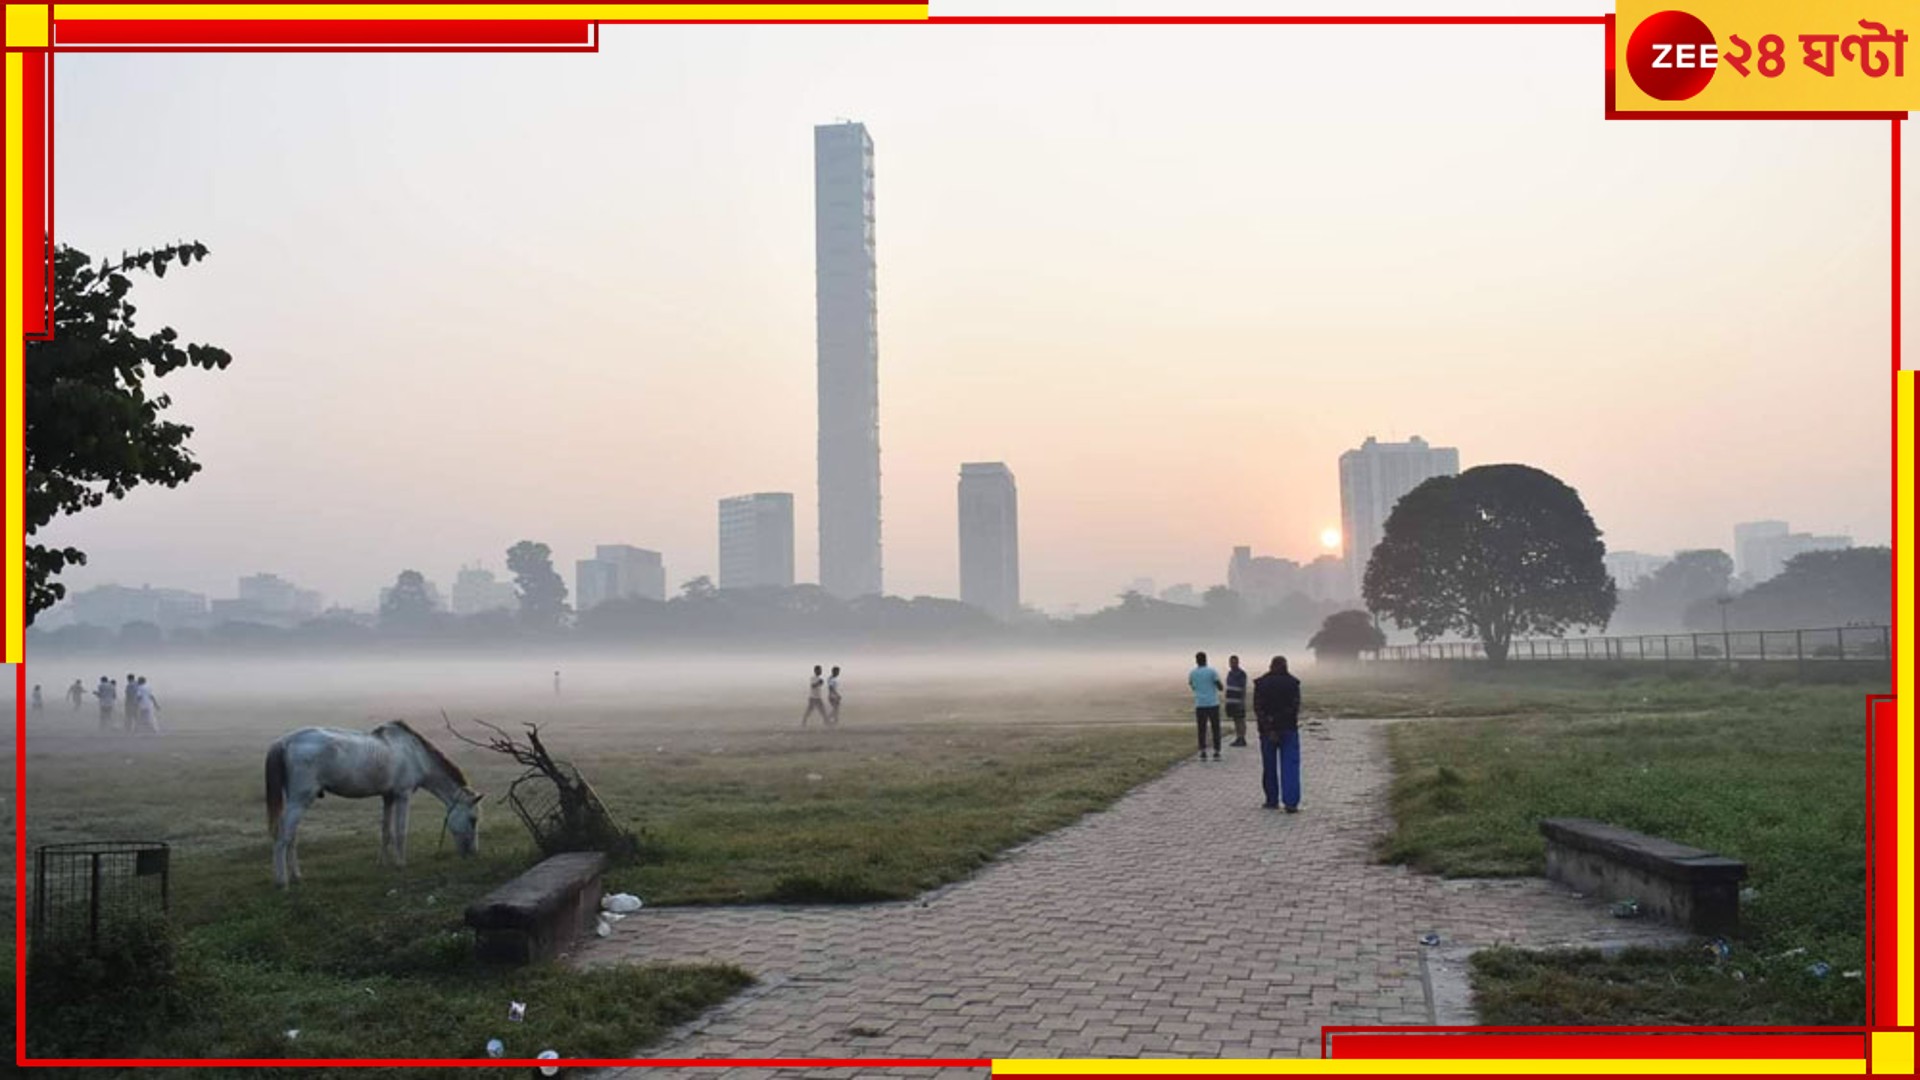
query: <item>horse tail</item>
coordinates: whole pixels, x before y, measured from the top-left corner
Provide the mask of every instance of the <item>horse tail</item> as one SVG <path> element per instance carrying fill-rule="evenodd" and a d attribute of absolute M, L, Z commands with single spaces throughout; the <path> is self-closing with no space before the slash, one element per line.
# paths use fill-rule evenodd
<path fill-rule="evenodd" d="M 265 766 L 265 779 L 267 814 L 270 837 L 277 839 L 278 831 L 284 808 L 287 782 L 286 752 L 284 742 L 277 742 L 268 750 Z"/>

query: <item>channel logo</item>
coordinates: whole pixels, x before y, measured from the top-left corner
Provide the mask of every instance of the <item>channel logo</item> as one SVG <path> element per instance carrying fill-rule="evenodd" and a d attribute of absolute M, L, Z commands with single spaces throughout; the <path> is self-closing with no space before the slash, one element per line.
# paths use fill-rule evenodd
<path fill-rule="evenodd" d="M 1719 44 L 1703 20 L 1685 12 L 1668 10 L 1653 14 L 1639 24 L 1629 38 L 1625 59 L 1631 79 L 1644 94 L 1662 101 L 1680 101 L 1690 99 L 1704 90 L 1713 78 L 1719 62 Z"/>

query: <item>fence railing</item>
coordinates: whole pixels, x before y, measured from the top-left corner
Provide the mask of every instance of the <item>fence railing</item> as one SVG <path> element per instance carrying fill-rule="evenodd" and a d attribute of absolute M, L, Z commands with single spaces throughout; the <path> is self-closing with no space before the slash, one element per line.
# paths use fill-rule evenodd
<path fill-rule="evenodd" d="M 1669 634 L 1533 639 L 1511 642 L 1508 660 L 1692 662 L 1769 662 L 1888 661 L 1891 632 L 1888 626 L 1855 626 L 1817 629 L 1754 630 Z M 1452 641 L 1394 645 L 1362 653 L 1362 659 L 1373 661 L 1470 660 L 1487 658 L 1482 643 Z"/>

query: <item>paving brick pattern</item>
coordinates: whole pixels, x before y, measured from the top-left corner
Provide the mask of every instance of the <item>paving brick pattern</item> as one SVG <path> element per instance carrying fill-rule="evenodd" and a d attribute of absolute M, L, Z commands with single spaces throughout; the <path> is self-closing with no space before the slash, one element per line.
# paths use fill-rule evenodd
<path fill-rule="evenodd" d="M 1313 721 L 1303 736 L 1304 802 L 1297 816 L 1262 808 L 1257 750 L 1229 748 L 1224 762 L 1190 760 L 1072 826 L 1009 853 L 972 878 L 908 903 L 846 907 L 761 907 L 644 910 L 581 951 L 576 962 L 713 961 L 739 964 L 762 981 L 647 1050 L 656 1057 L 846 1058 L 851 1057 L 1317 1057 L 1322 1024 L 1432 1023 L 1423 980 L 1421 935 L 1436 932 L 1449 950 L 1505 943 L 1543 945 L 1658 937 L 1659 930 L 1610 918 L 1604 906 L 1544 881 L 1448 882 L 1373 862 L 1373 844 L 1388 830 L 1385 721 Z M 687 1074 L 728 1080 L 777 1075 L 767 1070 L 703 1070 Z M 619 1073 L 623 1080 L 666 1076 L 664 1068 Z M 784 1069 L 779 1077 L 847 1075 Z"/>

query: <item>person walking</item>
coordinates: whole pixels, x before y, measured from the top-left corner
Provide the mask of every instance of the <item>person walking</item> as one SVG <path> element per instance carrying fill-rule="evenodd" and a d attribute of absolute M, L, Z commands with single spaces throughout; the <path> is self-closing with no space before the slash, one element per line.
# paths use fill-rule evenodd
<path fill-rule="evenodd" d="M 823 700 L 823 688 L 825 684 L 820 665 L 814 665 L 809 687 L 809 695 L 806 710 L 803 716 L 802 725 L 803 729 L 815 712 L 819 713 L 825 721 L 829 715 Z"/>
<path fill-rule="evenodd" d="M 839 689 L 840 667 L 834 666 L 827 681 L 828 711 L 825 722 L 830 726 L 836 726 L 838 722 L 842 699 Z"/>
<path fill-rule="evenodd" d="M 1298 724 L 1301 696 L 1300 681 L 1289 673 L 1286 658 L 1276 655 L 1271 661 L 1269 672 L 1254 681 L 1254 704 L 1262 761 L 1262 783 L 1267 809 L 1284 806 L 1286 813 L 1297 812 L 1301 796 L 1299 732 Z"/>
<path fill-rule="evenodd" d="M 1195 656 L 1195 668 L 1189 673 L 1189 685 L 1194 695 L 1196 724 L 1198 732 L 1200 759 L 1204 761 L 1207 756 L 1207 735 L 1210 724 L 1213 738 L 1213 760 L 1220 760 L 1221 734 L 1220 692 L 1225 686 L 1216 670 L 1208 666 L 1206 652 L 1197 652 Z"/>
<path fill-rule="evenodd" d="M 135 687 L 129 694 L 129 698 L 136 701 L 139 730 L 149 733 L 158 734 L 157 713 L 160 707 L 156 698 L 149 687 L 145 677 L 140 677 Z"/>
<path fill-rule="evenodd" d="M 76 679 L 68 689 L 67 694 L 73 711 L 78 711 L 81 707 L 85 694 L 85 690 L 81 679 Z"/>
<path fill-rule="evenodd" d="M 35 684 L 32 689 L 31 698 L 31 709 L 36 712 L 43 711 L 44 707 L 44 702 L 42 694 L 42 688 L 40 684 Z"/>
<path fill-rule="evenodd" d="M 138 709 L 137 694 L 137 679 L 135 674 L 130 672 L 124 686 L 124 697 L 123 704 L 125 729 L 130 732 L 134 729 Z"/>
<path fill-rule="evenodd" d="M 1233 724 L 1235 736 L 1231 746 L 1244 747 L 1248 745 L 1246 739 L 1246 697 L 1248 682 L 1248 673 L 1241 667 L 1237 656 L 1229 656 L 1229 670 L 1225 677 L 1225 715 Z"/>
<path fill-rule="evenodd" d="M 553 692 L 555 697 L 561 696 L 561 675 L 559 670 L 553 671 Z"/>
<path fill-rule="evenodd" d="M 100 730 L 112 730 L 114 717 L 114 705 L 118 694 L 115 685 L 107 676 L 102 676 L 94 692 L 100 711 Z"/>

